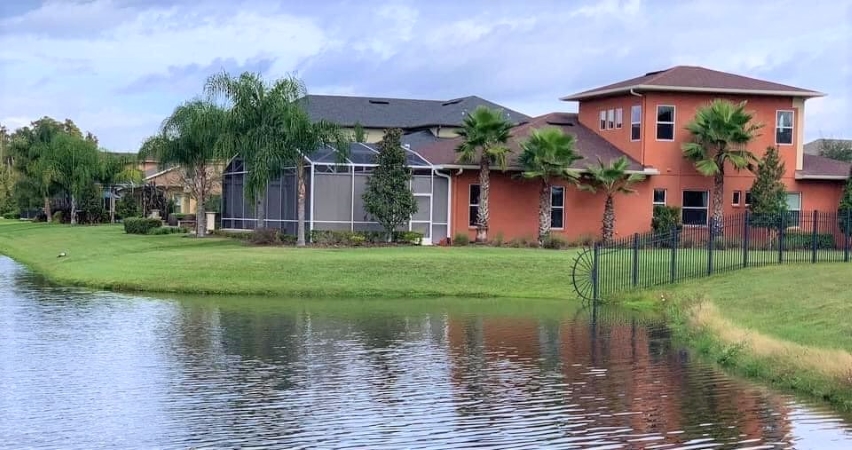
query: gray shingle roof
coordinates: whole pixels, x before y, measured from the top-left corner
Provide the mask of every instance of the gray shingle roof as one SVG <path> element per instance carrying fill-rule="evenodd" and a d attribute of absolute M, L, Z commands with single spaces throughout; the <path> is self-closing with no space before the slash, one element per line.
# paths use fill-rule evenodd
<path fill-rule="evenodd" d="M 804 144 L 804 153 L 814 155 L 820 155 L 821 147 L 823 142 L 828 141 L 844 142 L 852 144 L 852 140 L 848 139 L 830 139 L 820 138 L 808 143 Z"/>
<path fill-rule="evenodd" d="M 503 110 L 511 122 L 518 123 L 531 119 L 528 116 L 476 96 L 470 96 L 445 101 L 433 100 L 341 96 L 331 95 L 308 95 L 305 99 L 305 107 L 312 120 L 327 120 L 349 128 L 357 123 L 367 128 L 394 128 L 411 129 L 435 126 L 461 126 L 465 115 L 482 105 Z"/>

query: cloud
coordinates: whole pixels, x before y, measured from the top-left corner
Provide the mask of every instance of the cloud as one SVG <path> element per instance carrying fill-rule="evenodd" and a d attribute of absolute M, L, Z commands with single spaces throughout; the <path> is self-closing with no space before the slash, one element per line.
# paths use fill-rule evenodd
<path fill-rule="evenodd" d="M 425 98 L 451 98 L 475 94 L 532 115 L 576 107 L 557 100 L 560 96 L 680 64 L 694 64 L 827 92 L 829 98 L 808 101 L 806 131 L 808 139 L 826 135 L 852 137 L 849 113 L 852 103 L 851 6 L 832 1 L 744 3 L 732 0 L 682 2 L 626 0 L 571 2 L 548 0 L 525 3 L 478 0 L 290 2 L 264 1 L 118 0 L 56 1 L 28 11 L 15 11 L 0 18 L 0 120 L 47 115 L 71 118 L 98 135 L 103 145 L 119 150 L 133 150 L 178 103 L 200 93 L 205 76 L 222 69 L 231 71 L 256 70 L 271 78 L 295 71 L 306 80 L 311 92 Z"/>

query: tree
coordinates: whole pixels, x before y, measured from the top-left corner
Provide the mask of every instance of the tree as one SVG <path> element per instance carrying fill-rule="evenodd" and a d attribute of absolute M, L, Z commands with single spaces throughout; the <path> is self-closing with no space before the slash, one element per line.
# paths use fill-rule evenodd
<path fill-rule="evenodd" d="M 645 179 L 644 175 L 633 173 L 628 173 L 630 162 L 623 156 L 606 163 L 599 159 L 597 165 L 588 167 L 588 174 L 578 188 L 594 193 L 602 190 L 606 197 L 604 212 L 602 220 L 602 237 L 605 242 L 610 242 L 613 237 L 615 222 L 614 195 L 619 194 L 631 194 L 636 191 L 630 186 Z"/>
<path fill-rule="evenodd" d="M 842 231 L 846 236 L 852 236 L 852 167 L 850 167 L 849 177 L 846 182 L 839 206 L 838 210 L 839 218 L 839 224 Z"/>
<path fill-rule="evenodd" d="M 474 163 L 478 162 L 479 166 L 480 196 L 476 222 L 477 226 L 476 242 L 487 242 L 487 235 L 489 219 L 490 169 L 495 164 L 502 169 L 506 169 L 508 149 L 506 145 L 510 136 L 510 132 L 512 125 L 504 116 L 501 110 L 491 109 L 484 106 L 480 106 L 466 116 L 463 122 L 463 128 L 458 132 L 463 141 L 456 149 L 462 162 Z"/>
<path fill-rule="evenodd" d="M 78 202 L 92 185 L 100 170 L 98 151 L 94 143 L 74 134 L 60 133 L 54 136 L 44 150 L 44 154 L 40 159 L 40 163 L 44 166 L 43 170 L 51 173 L 54 181 L 61 186 L 64 191 L 70 195 L 71 201 L 70 222 L 73 226 L 77 224 L 77 210 Z"/>
<path fill-rule="evenodd" d="M 177 166 L 185 186 L 189 187 L 191 196 L 196 199 L 196 237 L 204 237 L 206 233 L 206 223 L 205 206 L 215 179 L 214 165 L 222 147 L 222 132 L 226 124 L 227 116 L 226 111 L 213 103 L 196 99 L 178 106 L 162 124 L 159 134 L 149 139 L 144 143 L 140 152 L 140 158 L 155 158 L 162 167 Z"/>
<path fill-rule="evenodd" d="M 756 157 L 745 148 L 756 136 L 762 125 L 752 123 L 753 114 L 745 110 L 746 102 L 735 104 L 727 100 L 715 99 L 708 105 L 699 108 L 694 118 L 685 128 L 692 134 L 692 141 L 683 145 L 682 150 L 685 158 L 693 162 L 698 172 L 706 176 L 712 176 L 714 184 L 712 199 L 712 226 L 714 231 L 720 232 L 722 227 L 724 196 L 725 168 L 729 164 L 736 172 L 745 169 L 752 170 Z"/>
<path fill-rule="evenodd" d="M 116 205 L 115 198 L 117 185 L 125 183 L 131 183 L 140 184 L 142 180 L 142 173 L 134 165 L 135 159 L 134 155 L 122 155 L 105 152 L 101 152 L 100 157 L 99 172 L 97 180 L 110 193 L 110 204 L 109 211 L 111 224 L 115 222 Z M 97 143 L 97 138 L 91 139 L 87 135 L 86 140 L 90 142 Z"/>
<path fill-rule="evenodd" d="M 777 229 L 781 219 L 785 217 L 786 208 L 786 187 L 781 180 L 785 171 L 784 163 L 780 159 L 777 150 L 773 147 L 769 147 L 759 162 L 756 177 L 750 191 L 750 225 L 761 228 L 767 228 L 773 230 Z"/>
<path fill-rule="evenodd" d="M 382 141 L 378 145 L 377 166 L 367 181 L 366 189 L 363 195 L 366 212 L 382 225 L 388 236 L 388 243 L 392 240 L 395 229 L 410 219 L 418 210 L 416 201 L 409 186 L 411 179 L 411 173 L 407 165 L 407 157 L 401 143 L 402 131 L 396 128 L 385 131 Z"/>
<path fill-rule="evenodd" d="M 353 136 L 355 142 L 362 143 L 366 142 L 366 133 L 364 128 L 360 122 L 356 122 L 354 126 Z"/>
<path fill-rule="evenodd" d="M 571 166 L 582 157 L 575 151 L 575 139 L 573 135 L 564 133 L 560 128 L 550 127 L 539 129 L 534 129 L 526 140 L 521 143 L 522 152 L 519 158 L 520 165 L 523 169 L 522 176 L 529 179 L 536 179 L 540 180 L 539 201 L 539 222 L 538 235 L 539 245 L 543 245 L 543 239 L 550 233 L 552 209 L 552 189 L 553 181 L 559 179 L 567 180 L 574 183 L 578 181 L 579 175 L 576 170 L 571 170 Z"/>
<path fill-rule="evenodd" d="M 836 160 L 847 162 L 852 162 L 852 140 L 832 139 L 821 139 L 819 146 L 819 152 L 821 156 Z"/>
<path fill-rule="evenodd" d="M 300 109 L 296 102 L 307 94 L 303 82 L 295 77 L 287 77 L 268 84 L 258 73 L 245 72 L 238 76 L 232 76 L 225 72 L 208 77 L 204 89 L 210 99 L 224 99 L 227 113 L 225 125 L 219 130 L 223 133 L 222 150 L 219 156 L 228 159 L 239 154 L 248 170 L 245 176 L 244 194 L 247 200 L 254 203 L 258 229 L 266 227 L 263 197 L 269 182 L 283 175 L 284 169 L 293 165 L 299 154 L 289 141 L 292 111 Z"/>

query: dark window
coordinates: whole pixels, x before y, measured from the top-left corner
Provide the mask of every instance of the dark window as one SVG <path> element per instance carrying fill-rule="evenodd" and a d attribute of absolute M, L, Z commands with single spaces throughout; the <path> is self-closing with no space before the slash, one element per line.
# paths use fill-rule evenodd
<path fill-rule="evenodd" d="M 623 125 L 623 109 L 618 107 L 615 111 L 615 124 L 617 129 L 621 129 Z"/>
<path fill-rule="evenodd" d="M 788 145 L 793 143 L 793 111 L 777 111 L 776 118 L 776 144 Z"/>
<path fill-rule="evenodd" d="M 653 204 L 656 205 L 666 205 L 666 190 L 664 189 L 654 189 L 653 196 Z"/>
<path fill-rule="evenodd" d="M 614 127 L 615 114 L 614 109 L 610 109 L 608 110 L 607 111 L 607 129 L 613 129 Z"/>
<path fill-rule="evenodd" d="M 631 140 L 638 141 L 641 137 L 641 105 L 633 105 L 631 108 Z"/>
<path fill-rule="evenodd" d="M 479 210 L 480 194 L 480 186 L 477 184 L 473 184 L 469 186 L 469 226 L 473 227 L 477 225 L 477 219 Z"/>
<path fill-rule="evenodd" d="M 601 110 L 599 114 L 600 124 L 600 130 L 602 130 L 606 129 L 606 112 L 605 110 Z"/>
<path fill-rule="evenodd" d="M 741 201 L 741 191 L 738 190 L 733 192 L 732 200 L 732 204 L 735 205 L 740 205 Z"/>
<path fill-rule="evenodd" d="M 662 105 L 657 107 L 657 134 L 656 138 L 659 140 L 674 140 L 675 110 L 674 106 L 666 106 Z"/>
<path fill-rule="evenodd" d="M 752 193 L 747 191 L 745 195 L 745 205 L 748 206 L 751 204 L 752 200 Z"/>
<path fill-rule="evenodd" d="M 685 225 L 707 225 L 708 221 L 708 191 L 683 191 L 682 204 L 682 223 Z"/>
<path fill-rule="evenodd" d="M 560 186 L 553 186 L 551 189 L 551 228 L 556 229 L 562 229 L 564 226 L 564 208 L 565 204 L 564 193 L 564 187 Z"/>

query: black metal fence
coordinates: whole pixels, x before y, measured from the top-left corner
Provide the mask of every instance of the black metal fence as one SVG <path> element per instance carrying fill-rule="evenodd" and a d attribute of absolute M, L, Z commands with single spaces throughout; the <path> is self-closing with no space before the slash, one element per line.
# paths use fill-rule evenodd
<path fill-rule="evenodd" d="M 836 212 L 790 212 L 774 215 L 757 215 L 749 212 L 725 217 L 719 224 L 712 221 L 709 226 L 692 227 L 686 226 L 665 231 L 654 231 L 608 242 L 599 242 L 578 256 L 572 273 L 575 290 L 583 299 L 596 300 L 621 292 L 676 282 L 749 267 L 794 263 L 849 262 L 852 248 L 852 210 Z"/>

